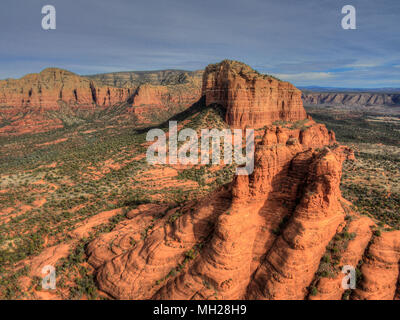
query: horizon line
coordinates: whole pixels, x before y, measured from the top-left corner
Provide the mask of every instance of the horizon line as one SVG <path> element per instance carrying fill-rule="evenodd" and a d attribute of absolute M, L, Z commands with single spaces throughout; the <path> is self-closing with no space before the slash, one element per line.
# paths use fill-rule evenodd
<path fill-rule="evenodd" d="M 65 68 L 55 66 L 52 66 L 41 69 L 40 71 L 27 73 L 18 78 L 9 77 L 5 78 L 1 78 L 0 81 L 15 80 L 19 80 L 23 78 L 28 75 L 35 74 L 39 74 L 47 69 L 55 69 L 64 70 L 75 74 L 82 77 L 90 77 L 102 75 L 124 73 L 146 73 L 167 71 L 188 72 L 194 73 L 192 72 L 204 71 L 205 67 L 202 69 L 195 69 L 195 70 L 175 68 L 158 69 L 136 70 L 124 70 L 92 73 L 88 74 L 75 72 Z M 390 90 L 399 90 L 400 92 L 400 87 L 392 86 L 376 86 L 372 87 L 358 86 L 340 87 L 332 86 L 305 85 L 297 85 L 296 82 L 298 81 L 293 81 L 281 79 L 283 81 L 291 83 L 302 90 L 313 90 L 310 88 L 323 89 L 333 89 L 338 91 L 343 90 L 353 90 L 357 89 L 358 91 L 365 90 L 381 90 L 385 89 Z M 261 74 L 270 75 L 275 76 L 276 73 L 268 73 L 259 71 Z M 252 67 L 257 72 L 258 70 Z"/>

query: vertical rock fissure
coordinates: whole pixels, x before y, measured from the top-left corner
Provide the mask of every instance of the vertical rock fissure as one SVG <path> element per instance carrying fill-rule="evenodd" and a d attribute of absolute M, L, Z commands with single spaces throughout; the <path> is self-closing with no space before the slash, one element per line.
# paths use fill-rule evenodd
<path fill-rule="evenodd" d="M 90 91 L 91 89 L 92 102 L 97 105 L 97 94 L 96 89 L 93 83 L 94 82 L 90 82 Z"/>

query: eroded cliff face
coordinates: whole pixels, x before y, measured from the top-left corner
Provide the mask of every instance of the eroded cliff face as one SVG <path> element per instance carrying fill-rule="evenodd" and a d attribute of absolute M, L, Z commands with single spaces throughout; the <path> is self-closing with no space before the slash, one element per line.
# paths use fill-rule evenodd
<path fill-rule="evenodd" d="M 114 81 L 107 81 L 106 75 L 91 78 L 80 76 L 69 71 L 55 68 L 48 68 L 37 74 L 29 74 L 20 79 L 0 80 L 0 107 L 12 107 L 16 108 L 29 107 L 33 109 L 56 110 L 60 101 L 79 107 L 96 106 L 109 107 L 132 98 L 133 106 L 158 104 L 163 100 L 167 100 L 166 94 L 170 96 L 169 101 L 173 103 L 187 103 L 200 98 L 201 88 L 201 72 L 194 72 L 192 77 L 185 73 L 174 74 L 171 70 L 172 75 L 160 75 L 156 79 L 145 77 L 148 83 L 139 83 L 139 81 L 126 84 L 124 88 L 107 84 Z M 186 96 L 181 97 L 184 90 L 186 90 Z M 160 84 L 152 84 L 157 80 Z"/>
<path fill-rule="evenodd" d="M 126 88 L 119 88 L 104 86 L 98 84 L 86 78 L 65 70 L 54 68 L 48 68 L 37 74 L 30 74 L 20 79 L 0 80 L 0 106 L 12 106 L 16 108 L 30 107 L 34 109 L 39 107 L 43 110 L 57 110 L 59 100 L 75 106 L 110 106 L 127 99 L 132 93 L 132 89 Z"/>
<path fill-rule="evenodd" d="M 301 120 L 306 118 L 306 113 L 303 107 L 301 99 L 301 91 L 296 88 L 290 83 L 278 80 L 272 77 L 260 74 L 247 65 L 235 61 L 225 60 L 221 63 L 207 66 L 203 76 L 203 93 L 205 96 L 207 105 L 215 103 L 226 107 L 226 122 L 233 127 L 243 128 L 247 125 L 252 128 L 258 128 L 272 123 L 277 120 L 288 121 L 294 121 Z"/>
<path fill-rule="evenodd" d="M 73 116 L 85 112 L 90 115 L 98 111 L 106 109 L 112 113 L 120 106 L 124 104 L 125 108 L 119 108 L 116 117 L 120 120 L 131 120 L 132 116 L 136 122 L 142 125 L 164 121 L 187 108 L 199 100 L 201 96 L 201 73 L 195 71 L 191 74 L 181 73 L 170 73 L 158 75 L 153 81 L 158 81 L 166 85 L 138 84 L 134 87 L 118 87 L 108 85 L 108 79 L 83 77 L 62 69 L 50 68 L 44 70 L 38 74 L 31 74 L 19 79 L 0 80 L 0 134 L 4 135 L 43 132 L 64 127 L 63 118 L 65 113 Z M 83 121 L 78 116 L 78 121 Z"/>
<path fill-rule="evenodd" d="M 130 88 L 118 88 L 105 86 L 65 70 L 54 68 L 48 68 L 37 74 L 29 74 L 20 79 L 10 79 L 0 81 L 0 135 L 16 135 L 30 133 L 44 132 L 64 127 L 63 116 L 68 113 L 68 117 L 80 111 L 93 112 L 100 108 L 107 108 L 126 101 L 132 94 L 134 90 Z"/>
<path fill-rule="evenodd" d="M 352 211 L 351 204 L 341 197 L 340 186 L 342 164 L 345 159 L 355 159 L 351 149 L 337 144 L 333 132 L 329 132 L 324 126 L 302 116 L 282 125 L 272 125 L 266 103 L 262 112 L 264 123 L 244 112 L 252 112 L 252 107 L 263 105 L 260 90 L 265 93 L 265 86 L 254 86 L 247 98 L 259 96 L 259 104 L 248 103 L 241 117 L 234 118 L 239 113 L 231 112 L 227 119 L 234 126 L 250 126 L 255 123 L 266 127 L 257 143 L 255 158 L 255 170 L 251 176 L 237 176 L 234 181 L 197 202 L 188 202 L 176 208 L 169 209 L 155 205 L 144 205 L 128 213 L 128 219 L 111 232 L 94 240 L 88 247 L 89 261 L 96 269 L 99 288 L 118 299 L 340 299 L 347 296 L 341 285 L 344 276 L 340 267 L 347 264 L 356 267 L 364 262 L 360 270 L 364 277 L 357 282 L 357 289 L 348 296 L 354 299 L 393 299 L 399 290 L 399 231 L 384 231 L 381 236 L 374 235 L 375 222 Z M 245 72 L 232 71 L 229 61 L 206 68 L 211 76 L 204 76 L 203 91 L 208 103 L 217 103 L 226 106 L 227 110 L 240 107 L 234 98 L 244 96 L 241 90 L 226 90 L 234 82 L 237 89 L 248 85 L 249 68 L 244 66 Z M 287 121 L 288 114 L 278 112 L 275 121 Z M 292 110 L 297 114 L 303 114 L 301 102 L 299 110 Z M 221 90 L 221 83 L 229 84 Z M 292 100 L 294 95 L 288 95 L 286 99 Z M 284 99 L 286 105 L 292 105 Z M 218 89 L 212 90 L 214 84 Z"/>
<path fill-rule="evenodd" d="M 385 232 L 378 237 L 375 237 L 371 243 L 363 264 L 361 268 L 362 280 L 359 287 L 354 291 L 354 299 L 383 300 L 389 300 L 394 298 L 398 300 L 400 297 L 400 279 L 399 275 L 400 265 L 400 231 L 393 231 L 391 232 Z"/>
<path fill-rule="evenodd" d="M 142 124 L 154 122 L 154 119 L 159 120 L 166 120 L 170 117 L 188 108 L 195 103 L 201 98 L 201 82 L 199 81 L 173 85 L 158 85 L 144 84 L 139 86 L 133 95 L 128 101 L 131 107 L 128 110 L 128 112 L 135 114 L 138 122 Z"/>

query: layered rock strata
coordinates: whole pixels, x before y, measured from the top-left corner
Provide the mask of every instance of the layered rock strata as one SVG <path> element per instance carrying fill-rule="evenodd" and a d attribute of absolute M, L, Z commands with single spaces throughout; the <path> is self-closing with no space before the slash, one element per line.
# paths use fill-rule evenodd
<path fill-rule="evenodd" d="M 339 106 L 400 106 L 400 93 L 382 93 L 366 92 L 356 93 L 334 92 L 304 92 L 302 96 L 304 104 L 309 106 L 316 105 Z"/>
<path fill-rule="evenodd" d="M 107 109 L 110 113 L 110 117 L 116 117 L 123 120 L 134 118 L 135 122 L 142 125 L 153 124 L 163 121 L 189 107 L 200 99 L 201 93 L 201 82 L 199 73 L 193 73 L 192 77 L 188 74 L 183 74 L 180 79 L 179 74 L 165 74 L 164 85 L 139 84 L 134 87 L 123 87 L 109 86 L 107 81 L 102 82 L 101 79 L 83 77 L 62 69 L 50 68 L 44 70 L 38 74 L 30 74 L 20 79 L 10 79 L 0 81 L 0 134 L 6 135 L 43 132 L 64 127 L 64 118 L 76 117 L 78 122 L 82 122 L 80 115 L 84 114 L 89 116 L 99 110 Z"/>
<path fill-rule="evenodd" d="M 58 101 L 62 101 L 75 106 L 87 106 L 96 105 L 108 107 L 120 102 L 124 101 L 130 97 L 134 90 L 127 88 L 119 88 L 100 85 L 86 78 L 65 70 L 54 68 L 48 68 L 37 74 L 30 74 L 20 79 L 10 79 L 0 81 L 0 106 L 12 106 L 16 108 L 21 108 L 25 107 L 36 108 L 43 110 L 53 110 L 58 109 Z"/>
<path fill-rule="evenodd" d="M 203 76 L 203 93 L 206 98 L 206 104 L 220 104 L 226 108 L 226 120 L 228 124 L 234 127 L 243 128 L 247 125 L 252 128 L 259 128 L 277 121 L 294 121 L 306 119 L 306 113 L 303 107 L 301 97 L 301 91 L 288 82 L 281 81 L 273 77 L 260 74 L 245 64 L 235 61 L 225 60 L 221 63 L 207 66 Z"/>

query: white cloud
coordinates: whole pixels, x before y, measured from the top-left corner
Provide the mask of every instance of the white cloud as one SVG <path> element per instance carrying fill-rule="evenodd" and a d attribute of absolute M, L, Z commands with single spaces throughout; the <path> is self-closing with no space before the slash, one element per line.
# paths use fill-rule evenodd
<path fill-rule="evenodd" d="M 346 65 L 346 67 L 359 68 L 371 68 L 380 66 L 380 64 L 376 63 L 356 63 L 352 64 Z"/>
<path fill-rule="evenodd" d="M 330 79 L 334 77 L 333 73 L 327 72 L 303 72 L 305 73 L 285 74 L 275 74 L 273 75 L 283 80 L 294 81 L 310 81 L 321 80 Z"/>

